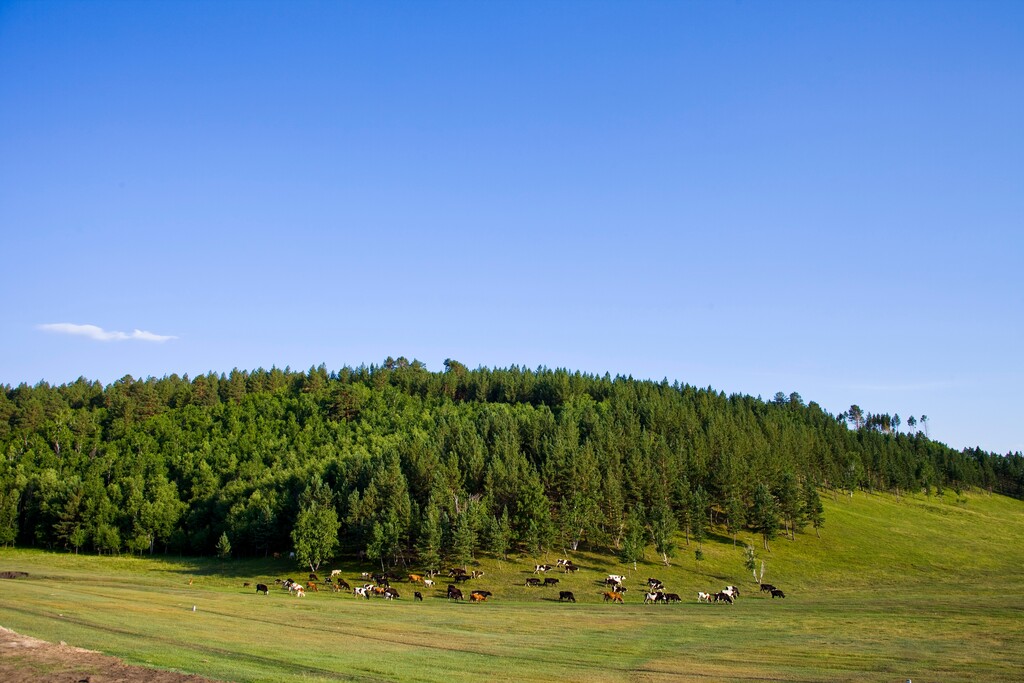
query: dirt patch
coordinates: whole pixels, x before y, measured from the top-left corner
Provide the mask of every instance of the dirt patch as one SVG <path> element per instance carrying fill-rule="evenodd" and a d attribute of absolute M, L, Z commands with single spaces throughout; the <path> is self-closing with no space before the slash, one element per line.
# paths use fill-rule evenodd
<path fill-rule="evenodd" d="M 18 571 L 2 571 L 0 574 L 0 579 L 13 579 L 24 578 L 28 576 L 28 572 Z"/>
<path fill-rule="evenodd" d="M 213 683 L 209 680 L 199 676 L 129 665 L 114 657 L 64 644 L 55 644 L 18 634 L 0 626 L 0 679 L 6 683 Z"/>

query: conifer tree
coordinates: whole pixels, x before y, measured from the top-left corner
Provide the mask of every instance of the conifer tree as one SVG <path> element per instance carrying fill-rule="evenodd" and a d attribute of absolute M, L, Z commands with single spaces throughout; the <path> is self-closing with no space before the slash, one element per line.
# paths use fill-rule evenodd
<path fill-rule="evenodd" d="M 767 486 L 763 483 L 759 483 L 755 490 L 750 519 L 753 528 L 762 535 L 764 550 L 770 550 L 769 541 L 775 539 L 779 527 L 778 514 L 778 504 L 772 496 Z"/>

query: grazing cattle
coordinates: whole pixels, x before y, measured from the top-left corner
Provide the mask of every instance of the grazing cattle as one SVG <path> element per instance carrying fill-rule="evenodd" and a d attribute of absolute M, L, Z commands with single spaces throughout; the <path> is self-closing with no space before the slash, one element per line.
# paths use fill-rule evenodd
<path fill-rule="evenodd" d="M 368 572 L 362 572 L 360 576 L 361 576 L 362 579 L 367 579 L 371 578 L 371 574 Z"/>
<path fill-rule="evenodd" d="M 535 565 L 534 573 L 543 573 L 549 571 L 553 566 L 546 564 L 541 564 L 539 565 Z"/>
<path fill-rule="evenodd" d="M 541 585 L 540 578 L 527 578 L 525 584 L 528 587 L 536 587 Z"/>
<path fill-rule="evenodd" d="M 655 578 L 647 578 L 647 585 L 652 588 L 657 589 L 663 587 L 663 582 Z"/>
<path fill-rule="evenodd" d="M 330 577 L 332 578 L 339 575 L 343 573 L 341 569 L 335 569 L 331 571 Z"/>
<path fill-rule="evenodd" d="M 576 602 L 573 592 L 569 591 L 560 591 L 559 596 L 559 601 L 570 601 L 574 603 Z"/>
<path fill-rule="evenodd" d="M 458 575 L 463 575 L 468 573 L 465 568 L 451 568 L 448 573 L 449 578 L 452 578 Z"/>
<path fill-rule="evenodd" d="M 603 594 L 605 603 L 609 601 L 614 602 L 623 603 L 623 598 L 621 592 L 610 591 Z"/>
<path fill-rule="evenodd" d="M 262 591 L 266 595 L 268 595 L 268 586 L 261 583 L 256 583 L 256 594 L 258 594 Z"/>
<path fill-rule="evenodd" d="M 383 594 L 382 594 L 384 598 L 389 600 L 394 599 L 400 599 L 400 594 L 393 588 L 389 587 L 384 590 Z"/>
<path fill-rule="evenodd" d="M 251 582 L 244 582 L 242 586 L 246 588 L 251 587 Z"/>
<path fill-rule="evenodd" d="M 665 593 L 663 599 L 666 603 L 670 603 L 681 602 L 681 598 L 678 594 L 670 593 Z"/>
<path fill-rule="evenodd" d="M 423 581 L 423 576 L 416 574 L 409 574 L 408 577 L 409 582 L 414 583 L 419 583 Z"/>
<path fill-rule="evenodd" d="M 453 577 L 453 580 L 458 583 L 459 582 L 464 582 L 470 580 L 472 577 L 468 574 L 461 574 Z"/>
<path fill-rule="evenodd" d="M 613 575 L 609 574 L 606 579 L 605 583 L 625 584 L 625 577 L 621 575 Z"/>
<path fill-rule="evenodd" d="M 714 594 L 714 602 L 725 602 L 728 604 L 733 604 L 734 600 L 733 596 L 729 593 L 723 591 L 718 593 Z"/>
<path fill-rule="evenodd" d="M 424 578 L 423 583 L 425 587 L 430 587 L 434 586 L 435 582 L 431 579 L 425 579 Z"/>
<path fill-rule="evenodd" d="M 702 602 L 711 603 L 713 598 L 711 594 L 701 591 L 699 591 L 697 595 L 698 602 Z"/>
<path fill-rule="evenodd" d="M 376 575 L 373 577 L 377 585 L 380 586 L 389 587 L 390 583 L 387 575 L 382 574 L 380 575 Z"/>
<path fill-rule="evenodd" d="M 658 592 L 646 592 L 643 603 L 645 604 L 652 603 L 656 603 L 662 600 L 662 593 Z"/>
<path fill-rule="evenodd" d="M 311 581 L 307 583 L 306 588 L 315 592 L 318 592 L 318 588 L 316 583 L 315 583 Z"/>
<path fill-rule="evenodd" d="M 308 580 L 311 581 L 319 581 L 319 580 L 318 576 L 314 573 L 310 573 L 308 576 Z"/>
<path fill-rule="evenodd" d="M 470 598 L 470 602 L 485 602 L 488 597 L 478 592 L 472 592 Z"/>
<path fill-rule="evenodd" d="M 566 562 L 568 563 L 564 565 L 564 573 L 577 572 L 580 568 L 570 562 Z"/>
<path fill-rule="evenodd" d="M 414 594 L 414 601 L 423 601 L 423 597 L 421 593 L 419 591 L 415 591 Z"/>
<path fill-rule="evenodd" d="M 341 588 L 347 590 L 351 590 L 351 586 L 343 579 L 339 578 L 337 581 L 337 585 Z"/>
<path fill-rule="evenodd" d="M 464 600 L 461 590 L 457 588 L 453 585 L 448 585 L 447 598 L 449 599 L 460 600 Z"/>
<path fill-rule="evenodd" d="M 471 573 L 471 577 L 474 579 L 482 577 L 484 575 L 484 571 L 478 570 L 473 570 Z"/>
<path fill-rule="evenodd" d="M 727 593 L 734 599 L 740 597 L 740 591 L 736 586 L 730 585 L 723 589 L 722 593 Z"/>
<path fill-rule="evenodd" d="M 559 584 L 559 579 L 549 577 L 544 579 L 543 584 L 545 586 L 551 586 Z"/>
<path fill-rule="evenodd" d="M 474 592 L 489 598 L 493 596 L 492 592 L 485 590 L 475 590 L 477 591 L 472 591 Z"/>
<path fill-rule="evenodd" d="M 353 590 L 353 594 L 358 597 L 363 597 L 369 600 L 369 592 L 367 588 L 363 587 L 357 587 Z"/>
<path fill-rule="evenodd" d="M 563 566 L 567 564 L 569 564 L 572 562 L 569 560 L 560 558 L 556 560 L 556 566 Z"/>
<path fill-rule="evenodd" d="M 371 588 L 374 595 L 381 596 L 387 593 L 388 590 L 390 590 L 390 587 L 379 586 L 375 586 Z"/>
<path fill-rule="evenodd" d="M 760 592 L 769 592 L 773 590 L 777 590 L 775 585 L 764 583 L 760 584 Z"/>
<path fill-rule="evenodd" d="M 297 597 L 303 597 L 305 596 L 305 592 L 302 587 L 297 584 L 295 584 L 297 587 L 295 591 L 296 598 Z"/>
<path fill-rule="evenodd" d="M 782 598 L 786 597 L 783 591 L 779 589 L 774 588 L 770 591 L 772 599 L 777 597 Z"/>

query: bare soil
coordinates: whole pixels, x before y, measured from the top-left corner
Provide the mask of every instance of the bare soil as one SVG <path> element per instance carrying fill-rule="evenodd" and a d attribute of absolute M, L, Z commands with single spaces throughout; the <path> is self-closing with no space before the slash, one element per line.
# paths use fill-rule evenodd
<path fill-rule="evenodd" d="M 63 643 L 56 644 L 21 635 L 0 626 L 0 681 L 7 683 L 213 683 L 208 679 L 197 676 L 126 664 L 117 658 L 94 651 L 73 647 Z"/>

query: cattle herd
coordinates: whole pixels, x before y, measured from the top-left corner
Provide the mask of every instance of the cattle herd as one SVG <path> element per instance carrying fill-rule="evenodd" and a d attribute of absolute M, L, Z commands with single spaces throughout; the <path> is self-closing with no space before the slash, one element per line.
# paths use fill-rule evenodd
<path fill-rule="evenodd" d="M 351 584 L 342 577 L 342 571 L 336 569 L 321 583 L 316 573 L 310 573 L 305 583 L 290 579 L 276 579 L 273 583 L 296 597 L 304 597 L 307 591 L 319 592 L 321 587 L 332 592 L 342 592 L 368 600 L 375 597 L 387 600 L 401 599 L 400 593 L 390 583 L 403 581 L 427 589 L 434 587 L 441 572 L 436 571 L 402 576 L 389 572 L 374 573 L 362 572 L 359 580 Z M 463 589 L 458 585 L 483 577 L 485 572 L 456 567 L 447 571 L 447 584 L 443 594 L 447 601 L 467 601 L 481 604 L 494 596 L 491 591 L 482 589 Z M 557 570 L 575 574 L 580 568 L 570 560 L 558 559 L 556 565 L 538 564 L 534 566 L 533 575 L 525 579 L 525 587 L 538 588 L 557 586 L 561 581 L 557 578 L 548 576 L 542 577 L 535 576 Z M 683 602 L 680 594 L 666 591 L 663 581 L 649 576 L 642 590 L 644 604 L 666 604 Z M 624 603 L 627 590 L 625 575 L 608 574 L 601 584 L 603 589 L 599 592 L 604 602 Z M 697 602 L 732 604 L 740 597 L 740 591 L 736 586 L 731 585 L 712 593 L 701 591 L 697 592 Z M 787 597 L 782 590 L 771 584 L 760 583 L 760 592 L 769 593 L 772 599 Z M 576 603 L 576 597 L 572 591 L 560 590 L 558 601 Z M 256 582 L 256 594 L 269 595 L 269 585 Z M 423 601 L 423 592 L 416 590 L 413 594 L 413 601 Z M 245 582 L 244 587 L 251 587 L 253 583 Z"/>

